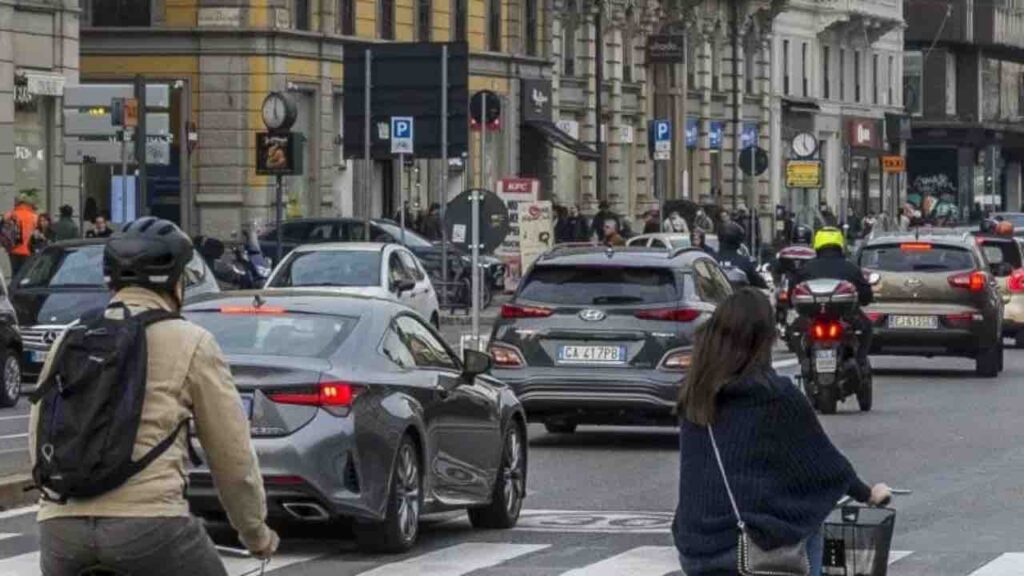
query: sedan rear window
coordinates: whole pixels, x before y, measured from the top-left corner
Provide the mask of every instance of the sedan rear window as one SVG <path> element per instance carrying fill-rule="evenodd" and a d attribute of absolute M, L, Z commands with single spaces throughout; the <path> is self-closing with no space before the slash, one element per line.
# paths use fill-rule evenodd
<path fill-rule="evenodd" d="M 281 313 L 226 313 L 209 311 L 187 313 L 188 319 L 198 324 L 209 331 L 226 354 L 267 356 L 327 357 L 342 344 L 358 320 L 353 317 L 320 315 L 300 313 L 295 314 Z"/>
<path fill-rule="evenodd" d="M 975 269 L 975 263 L 970 252 L 966 249 L 950 246 L 942 246 L 916 242 L 914 243 L 874 246 L 866 248 L 861 252 L 860 263 L 861 267 L 872 270 L 901 273 L 916 272 L 939 272 Z"/>
<path fill-rule="evenodd" d="M 331 251 L 293 252 L 285 262 L 279 273 L 274 275 L 269 287 L 338 286 L 379 286 L 381 282 L 380 270 L 381 258 L 381 251 Z"/>
<path fill-rule="evenodd" d="M 545 266 L 533 268 L 517 297 L 523 300 L 562 305 L 616 305 L 665 303 L 679 300 L 679 293 L 672 270 L 661 268 L 605 267 L 594 266 Z"/>
<path fill-rule="evenodd" d="M 18 286 L 24 288 L 57 287 L 103 287 L 105 283 L 103 273 L 103 261 L 104 245 L 98 244 L 72 248 L 49 248 L 30 260 L 17 281 Z"/>

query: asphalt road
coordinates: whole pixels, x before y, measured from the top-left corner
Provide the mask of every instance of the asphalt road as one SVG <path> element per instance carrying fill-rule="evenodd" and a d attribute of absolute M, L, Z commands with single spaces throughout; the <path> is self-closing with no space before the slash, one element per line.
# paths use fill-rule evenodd
<path fill-rule="evenodd" d="M 866 481 L 883 481 L 915 492 L 897 500 L 898 517 L 890 573 L 894 576 L 1005 576 L 1024 574 L 1024 539 L 1020 538 L 1024 508 L 1024 351 L 1007 351 L 1005 372 L 995 380 L 975 379 L 971 362 L 940 359 L 876 359 L 876 409 L 867 415 L 855 412 L 851 401 L 837 415 L 821 418 L 837 445 L 846 452 Z M 267 569 L 276 576 L 630 576 L 675 574 L 678 566 L 668 530 L 675 501 L 678 456 L 674 431 L 667 429 L 623 429 L 583 428 L 574 435 L 551 436 L 535 425 L 530 429 L 530 492 L 519 528 L 509 531 L 479 532 L 472 530 L 462 515 L 436 516 L 424 524 L 420 543 L 410 554 L 392 557 L 360 555 L 339 528 L 317 528 L 286 532 L 281 554 Z M 37 539 L 31 509 L 0 514 L 0 575 L 38 575 Z M 252 560 L 226 556 L 231 575 L 243 575 L 257 567 Z M 0 420 L 4 436 L 25 431 L 24 420 Z M 0 418 L 17 415 L 17 411 L 3 411 Z"/>

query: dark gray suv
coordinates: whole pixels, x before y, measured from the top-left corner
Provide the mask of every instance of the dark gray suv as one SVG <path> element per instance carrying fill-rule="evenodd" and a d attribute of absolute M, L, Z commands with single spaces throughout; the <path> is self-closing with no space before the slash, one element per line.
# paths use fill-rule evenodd
<path fill-rule="evenodd" d="M 730 285 L 714 260 L 700 250 L 687 249 L 671 252 L 641 248 L 570 247 L 549 252 L 534 264 L 511 301 L 503 307 L 491 335 L 489 348 L 493 361 L 493 373 L 515 391 L 531 421 L 544 422 L 550 433 L 572 433 L 578 424 L 675 424 L 673 413 L 681 380 L 689 366 L 694 331 L 713 314 L 715 307 L 731 293 Z"/>

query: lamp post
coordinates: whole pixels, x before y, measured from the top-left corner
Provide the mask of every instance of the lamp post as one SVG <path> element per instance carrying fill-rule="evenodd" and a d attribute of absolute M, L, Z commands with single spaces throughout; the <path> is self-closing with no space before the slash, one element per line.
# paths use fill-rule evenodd
<path fill-rule="evenodd" d="M 599 155 L 596 173 L 597 182 L 596 193 L 598 201 L 607 201 L 607 194 L 606 170 L 607 166 L 607 152 L 602 132 L 603 120 L 603 95 L 604 73 L 604 48 L 603 44 L 605 8 L 604 0 L 597 0 L 597 12 L 594 22 L 595 46 L 595 84 L 596 147 Z"/>

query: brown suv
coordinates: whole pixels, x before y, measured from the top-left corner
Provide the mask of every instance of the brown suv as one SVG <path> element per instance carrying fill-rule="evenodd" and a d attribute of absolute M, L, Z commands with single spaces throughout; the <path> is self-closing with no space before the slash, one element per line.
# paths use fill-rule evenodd
<path fill-rule="evenodd" d="M 875 326 L 871 353 L 885 355 L 954 356 L 974 358 L 978 376 L 996 377 L 1003 367 L 1002 329 L 1003 303 L 996 282 L 974 238 L 968 234 L 945 234 L 920 232 L 874 237 L 860 249 L 857 259 L 873 287 L 875 302 L 864 310 Z"/>

